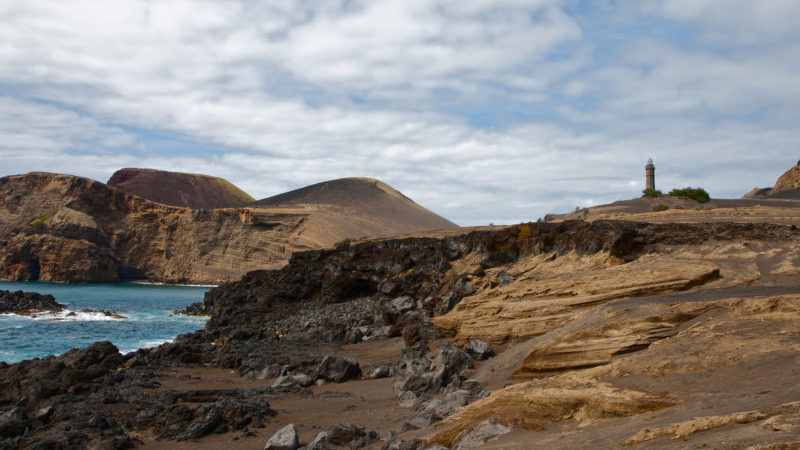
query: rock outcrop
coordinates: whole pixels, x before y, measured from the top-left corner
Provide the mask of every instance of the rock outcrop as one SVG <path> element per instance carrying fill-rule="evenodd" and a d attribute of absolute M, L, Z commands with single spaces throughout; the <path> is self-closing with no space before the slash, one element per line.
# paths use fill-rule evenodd
<path fill-rule="evenodd" d="M 793 167 L 780 176 L 769 194 L 771 195 L 786 191 L 793 190 L 800 188 L 800 165 L 798 165 Z"/>
<path fill-rule="evenodd" d="M 64 310 L 67 307 L 58 303 L 52 295 L 43 295 L 33 292 L 29 292 L 17 291 L 13 292 L 4 290 L 0 290 L 0 313 L 4 313 L 27 314 L 44 311 L 51 312 L 56 312 Z"/>
<path fill-rule="evenodd" d="M 397 198 L 392 196 L 393 215 L 380 216 L 380 199 L 355 197 L 350 206 L 322 204 L 267 207 L 261 206 L 207 210 L 176 207 L 154 202 L 89 179 L 67 175 L 33 173 L 0 179 L 0 279 L 78 282 L 109 282 L 135 278 L 174 283 L 215 283 L 236 279 L 250 270 L 282 267 L 293 252 L 330 246 L 347 238 L 376 237 L 431 229 L 431 224 L 423 220 L 425 210 L 407 199 L 400 201 L 412 215 L 402 219 L 403 208 L 397 209 Z M 437 228 L 449 223 L 427 211 Z"/>
<path fill-rule="evenodd" d="M 152 169 L 130 168 L 124 168 L 115 172 L 108 181 L 108 185 L 143 198 L 168 205 L 196 209 L 210 209 L 239 207 L 255 201 L 252 197 L 228 181 L 221 178 L 206 175 L 164 171 Z"/>

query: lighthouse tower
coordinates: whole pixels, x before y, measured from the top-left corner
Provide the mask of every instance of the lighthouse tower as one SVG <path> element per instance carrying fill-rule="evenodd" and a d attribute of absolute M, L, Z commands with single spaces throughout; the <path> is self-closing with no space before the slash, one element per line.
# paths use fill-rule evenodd
<path fill-rule="evenodd" d="M 655 169 L 652 158 L 648 158 L 648 163 L 645 168 L 646 176 L 646 190 L 651 191 L 655 190 L 655 174 L 654 176 Z"/>

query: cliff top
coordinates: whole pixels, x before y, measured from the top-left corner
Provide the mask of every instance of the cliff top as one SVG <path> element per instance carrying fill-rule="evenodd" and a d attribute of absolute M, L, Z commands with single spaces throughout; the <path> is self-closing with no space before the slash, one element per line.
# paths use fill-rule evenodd
<path fill-rule="evenodd" d="M 242 206 L 247 203 L 254 201 L 252 197 L 231 183 L 224 179 L 207 175 L 164 171 L 152 169 L 132 168 L 125 168 L 119 170 L 112 175 L 107 184 L 129 193 L 168 205 L 198 209 L 209 209 Z"/>

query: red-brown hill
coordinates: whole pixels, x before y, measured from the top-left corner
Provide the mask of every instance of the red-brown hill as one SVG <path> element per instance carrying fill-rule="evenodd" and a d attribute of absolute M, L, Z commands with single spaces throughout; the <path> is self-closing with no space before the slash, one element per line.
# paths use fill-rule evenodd
<path fill-rule="evenodd" d="M 107 184 L 129 193 L 139 196 L 146 199 L 173 206 L 188 207 L 195 209 L 209 209 L 233 207 L 238 207 L 254 201 L 252 197 L 231 183 L 224 179 L 207 175 L 164 171 L 152 169 L 132 168 L 125 168 L 119 170 L 112 175 Z"/>

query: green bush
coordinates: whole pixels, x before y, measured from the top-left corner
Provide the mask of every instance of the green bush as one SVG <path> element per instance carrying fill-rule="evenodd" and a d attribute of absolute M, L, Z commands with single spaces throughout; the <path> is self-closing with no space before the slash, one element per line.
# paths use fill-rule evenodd
<path fill-rule="evenodd" d="M 659 197 L 664 194 L 659 190 L 653 189 L 646 189 L 642 191 L 643 193 L 643 197 Z"/>
<path fill-rule="evenodd" d="M 710 195 L 702 188 L 695 188 L 688 187 L 681 189 L 674 189 L 669 192 L 669 196 L 691 199 L 696 201 L 700 203 L 704 203 L 710 201 Z"/>
<path fill-rule="evenodd" d="M 28 224 L 33 227 L 37 227 L 41 225 L 52 216 L 48 215 L 50 214 L 46 214 L 29 223 L 31 224 Z"/>
<path fill-rule="evenodd" d="M 339 241 L 334 244 L 334 247 L 338 248 L 342 248 L 349 247 L 353 239 L 347 238 L 346 239 Z"/>
<path fill-rule="evenodd" d="M 665 211 L 669 209 L 669 206 L 666 204 L 657 204 L 652 207 L 652 211 L 654 212 L 658 212 Z"/>

